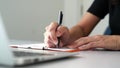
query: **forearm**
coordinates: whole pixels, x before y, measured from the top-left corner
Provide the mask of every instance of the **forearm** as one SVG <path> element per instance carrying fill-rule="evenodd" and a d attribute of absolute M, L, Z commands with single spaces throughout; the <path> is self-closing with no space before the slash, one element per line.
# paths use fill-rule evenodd
<path fill-rule="evenodd" d="M 92 14 L 88 12 L 83 16 L 83 17 L 78 23 L 78 24 L 73 27 L 69 30 L 70 34 L 70 38 L 69 41 L 72 42 L 79 38 L 84 36 L 88 36 L 95 26 L 100 20 L 101 19 Z"/>
<path fill-rule="evenodd" d="M 73 27 L 69 30 L 70 34 L 69 42 L 75 41 L 77 39 L 81 37 L 85 36 L 84 33 L 82 29 L 79 25 L 77 25 Z"/>

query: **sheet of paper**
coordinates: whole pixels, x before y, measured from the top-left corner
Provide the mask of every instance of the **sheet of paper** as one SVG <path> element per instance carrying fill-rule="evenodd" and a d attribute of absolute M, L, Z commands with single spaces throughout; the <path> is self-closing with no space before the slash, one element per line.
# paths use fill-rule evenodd
<path fill-rule="evenodd" d="M 39 43 L 37 44 L 28 44 L 16 45 L 10 45 L 11 47 L 16 48 L 22 48 L 31 49 L 35 49 L 40 50 L 38 49 L 42 50 L 46 50 L 57 51 L 61 51 L 70 52 L 74 52 L 81 51 L 79 49 L 75 49 L 65 48 L 46 48 L 44 43 Z"/>

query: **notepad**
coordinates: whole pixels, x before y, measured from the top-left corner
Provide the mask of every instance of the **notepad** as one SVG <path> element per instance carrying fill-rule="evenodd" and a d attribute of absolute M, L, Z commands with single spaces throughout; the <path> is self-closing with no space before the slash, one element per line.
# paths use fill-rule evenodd
<path fill-rule="evenodd" d="M 79 49 L 75 49 L 67 48 L 46 48 L 44 43 L 41 43 L 37 44 L 28 44 L 16 45 L 9 45 L 14 48 L 18 48 L 31 49 L 40 50 L 44 50 L 57 51 L 70 52 L 74 52 L 81 51 Z"/>

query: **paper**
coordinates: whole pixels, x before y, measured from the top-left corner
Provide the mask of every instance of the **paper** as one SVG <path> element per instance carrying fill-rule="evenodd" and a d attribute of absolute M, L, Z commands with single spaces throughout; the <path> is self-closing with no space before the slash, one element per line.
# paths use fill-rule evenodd
<path fill-rule="evenodd" d="M 31 49 L 44 50 L 57 51 L 72 52 L 76 52 L 81 50 L 77 49 L 73 49 L 67 48 L 46 48 L 44 43 L 41 43 L 37 44 L 28 44 L 16 45 L 10 45 L 11 47 L 16 48 L 22 48 Z"/>

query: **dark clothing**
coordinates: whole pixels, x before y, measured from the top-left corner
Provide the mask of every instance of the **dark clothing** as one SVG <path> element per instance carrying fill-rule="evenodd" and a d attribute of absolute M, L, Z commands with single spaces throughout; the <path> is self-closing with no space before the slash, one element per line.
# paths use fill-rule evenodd
<path fill-rule="evenodd" d="M 109 13 L 109 23 L 111 31 L 111 34 L 114 35 L 120 35 L 120 0 L 118 0 L 118 2 L 117 3 L 113 3 L 112 0 L 94 0 L 93 4 L 91 6 L 88 10 L 88 12 L 89 12 L 95 15 L 101 19 L 102 19 L 106 16 L 105 15 Z"/>

